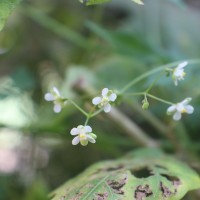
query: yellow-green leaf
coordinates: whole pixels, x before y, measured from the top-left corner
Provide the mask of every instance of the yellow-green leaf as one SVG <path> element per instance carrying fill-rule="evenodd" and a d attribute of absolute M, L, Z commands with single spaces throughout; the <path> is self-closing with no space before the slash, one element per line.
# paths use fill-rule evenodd
<path fill-rule="evenodd" d="M 94 165 L 78 176 L 70 180 L 50 194 L 52 200 L 56 200 L 60 199 L 65 200 L 96 200 L 100 199 L 113 200 L 117 199 L 118 200 L 142 200 L 146 199 L 151 200 L 181 200 L 188 191 L 200 188 L 200 178 L 197 173 L 186 165 L 174 158 L 154 149 L 145 149 L 136 151 L 118 160 L 101 162 Z"/>

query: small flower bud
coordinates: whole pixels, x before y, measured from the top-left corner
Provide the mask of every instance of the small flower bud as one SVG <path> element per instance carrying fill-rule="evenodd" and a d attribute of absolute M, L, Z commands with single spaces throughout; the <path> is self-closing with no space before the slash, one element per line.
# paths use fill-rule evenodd
<path fill-rule="evenodd" d="M 149 107 L 149 103 L 147 99 L 145 98 L 142 102 L 142 109 L 147 110 Z"/>
<path fill-rule="evenodd" d="M 97 136 L 93 133 L 89 133 L 89 134 L 95 141 L 97 138 Z"/>

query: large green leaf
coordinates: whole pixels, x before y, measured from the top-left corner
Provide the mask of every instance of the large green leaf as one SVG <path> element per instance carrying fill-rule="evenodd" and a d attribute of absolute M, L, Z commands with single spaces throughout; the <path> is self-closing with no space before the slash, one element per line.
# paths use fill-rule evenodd
<path fill-rule="evenodd" d="M 109 2 L 112 0 L 78 0 L 82 3 L 86 3 L 86 5 L 103 4 L 101 3 Z M 143 5 L 144 4 L 142 0 L 131 0 L 134 2 L 138 4 Z"/>
<path fill-rule="evenodd" d="M 129 154 L 121 159 L 114 161 L 107 161 L 98 163 L 92 166 L 80 175 L 73 179 L 67 182 L 62 186 L 57 189 L 51 194 L 52 200 L 56 200 L 60 199 L 65 200 L 118 200 L 128 200 L 132 199 L 139 200 L 180 200 L 188 191 L 200 188 L 200 178 L 197 173 L 184 164 L 172 157 L 164 154 L 158 150 L 153 149 L 143 149 Z"/>
<path fill-rule="evenodd" d="M 0 3 L 0 31 L 1 31 L 7 19 L 10 15 L 13 10 L 16 6 L 21 0 L 1 0 Z"/>
<path fill-rule="evenodd" d="M 78 0 L 82 3 L 86 3 L 86 5 L 89 5 L 100 4 L 111 1 L 112 0 L 89 0 L 83 1 L 85 0 Z"/>

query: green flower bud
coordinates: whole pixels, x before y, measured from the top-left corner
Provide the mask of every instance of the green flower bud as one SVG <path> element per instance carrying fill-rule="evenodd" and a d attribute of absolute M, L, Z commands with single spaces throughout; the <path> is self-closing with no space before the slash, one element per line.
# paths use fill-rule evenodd
<path fill-rule="evenodd" d="M 149 103 L 147 99 L 145 98 L 142 102 L 142 109 L 147 110 L 149 107 Z"/>
<path fill-rule="evenodd" d="M 80 142 L 82 146 L 86 146 L 88 144 L 88 140 L 80 140 Z"/>
<path fill-rule="evenodd" d="M 97 136 L 93 133 L 89 133 L 89 134 L 92 138 L 96 140 L 97 138 Z"/>

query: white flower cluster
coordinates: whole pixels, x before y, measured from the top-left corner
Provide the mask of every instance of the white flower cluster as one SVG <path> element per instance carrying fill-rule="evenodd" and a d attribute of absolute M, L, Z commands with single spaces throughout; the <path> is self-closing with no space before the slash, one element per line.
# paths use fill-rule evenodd
<path fill-rule="evenodd" d="M 87 146 L 88 142 L 95 143 L 96 141 L 97 136 L 93 133 L 92 132 L 92 128 L 86 124 L 87 125 L 80 125 L 75 128 L 72 128 L 70 132 L 71 135 L 75 136 L 71 144 L 76 145 L 80 143 L 83 146 Z M 101 96 L 94 97 L 92 100 L 92 104 L 98 107 L 99 110 L 94 114 L 94 116 L 103 110 L 106 114 L 110 112 L 112 108 L 112 103 L 117 99 L 117 95 L 114 91 L 107 89 L 109 88 L 104 88 L 101 93 Z M 193 106 L 189 105 L 189 103 L 192 99 L 189 97 L 176 104 L 172 104 L 167 110 L 167 114 L 169 115 L 173 115 L 173 119 L 176 120 L 180 120 L 181 118 L 183 113 L 192 114 L 194 110 Z M 53 108 L 54 112 L 59 113 L 65 104 L 67 99 L 64 99 L 60 94 L 59 90 L 55 87 L 53 87 L 52 91 L 48 93 L 46 93 L 44 97 L 46 101 L 51 101 L 55 104 Z M 187 74 L 184 71 L 184 67 L 189 63 L 185 61 L 185 62 L 180 63 L 177 67 L 172 70 L 173 69 L 166 69 L 167 71 L 172 73 L 172 78 L 174 82 L 175 86 L 177 86 L 179 81 L 184 80 L 184 76 Z M 143 109 L 147 109 L 149 105 L 147 99 L 143 99 Z M 89 118 L 89 117 L 87 113 L 83 111 L 82 111 L 87 117 L 87 123 Z M 79 107 L 74 103 L 77 108 L 81 111 L 82 109 Z M 137 1 L 140 2 L 142 1 Z"/>
<path fill-rule="evenodd" d="M 89 143 L 87 142 L 95 143 L 96 141 L 97 136 L 93 133 L 92 134 L 92 129 L 91 127 L 87 125 L 83 126 L 84 125 L 79 125 L 78 127 L 74 128 L 72 128 L 70 134 L 76 136 L 72 141 L 72 142 L 73 145 L 77 145 L 79 143 L 83 146 L 85 146 Z M 97 97 L 93 98 L 92 103 L 97 106 L 98 106 L 99 109 L 102 109 L 107 113 L 111 111 L 111 105 L 110 103 L 115 101 L 117 97 L 117 96 L 113 91 L 108 89 L 109 88 L 104 88 L 102 91 L 102 97 Z M 54 112 L 59 113 L 64 105 L 65 104 L 65 100 L 60 94 L 59 90 L 55 87 L 53 87 L 52 91 L 48 93 L 46 93 L 44 97 L 46 101 L 52 101 L 54 104 Z"/>
<path fill-rule="evenodd" d="M 70 135 L 78 135 L 72 140 L 72 144 L 75 145 L 77 145 L 80 141 L 81 145 L 86 146 L 88 143 L 88 141 L 95 144 L 97 136 L 93 133 L 92 134 L 92 129 L 90 126 L 86 126 L 80 125 L 76 128 L 73 128 L 70 133 L 72 134 Z M 114 102 L 116 100 L 117 96 L 113 91 L 108 89 L 109 88 L 104 88 L 102 91 L 102 97 L 97 97 L 93 98 L 92 102 L 93 104 L 98 106 L 98 108 L 102 109 L 107 113 L 111 111 L 111 107 L 110 102 Z"/>

